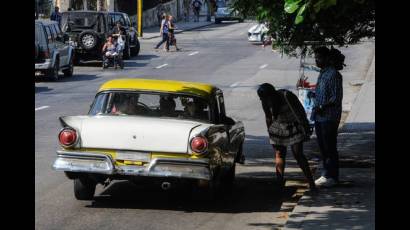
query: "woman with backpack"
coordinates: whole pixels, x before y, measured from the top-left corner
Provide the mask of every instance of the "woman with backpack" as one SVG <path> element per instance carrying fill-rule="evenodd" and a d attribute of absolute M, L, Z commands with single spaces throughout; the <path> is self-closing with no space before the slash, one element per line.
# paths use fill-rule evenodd
<path fill-rule="evenodd" d="M 158 49 L 165 41 L 165 45 L 164 50 L 169 51 L 169 23 L 168 16 L 166 15 L 164 15 L 164 18 L 161 23 L 160 32 L 160 36 L 162 36 L 162 40 L 155 46 L 155 49 Z"/>

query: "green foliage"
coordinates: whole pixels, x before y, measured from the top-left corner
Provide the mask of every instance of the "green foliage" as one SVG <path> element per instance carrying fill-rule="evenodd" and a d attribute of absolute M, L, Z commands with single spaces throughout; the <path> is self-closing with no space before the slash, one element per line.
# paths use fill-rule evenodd
<path fill-rule="evenodd" d="M 375 4 L 374 0 L 276 0 L 235 0 L 233 7 L 246 16 L 256 16 L 257 20 L 268 22 L 270 31 L 274 40 L 273 45 L 273 49 L 278 49 L 283 53 L 292 56 L 296 56 L 300 54 L 300 50 L 308 50 L 329 43 L 334 45 L 343 46 L 359 42 L 362 38 L 375 36 Z M 307 47 L 307 43 L 314 44 Z"/>

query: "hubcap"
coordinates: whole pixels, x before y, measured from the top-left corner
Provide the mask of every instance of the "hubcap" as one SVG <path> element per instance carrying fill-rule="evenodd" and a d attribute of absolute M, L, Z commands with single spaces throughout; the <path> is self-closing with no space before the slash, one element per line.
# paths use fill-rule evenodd
<path fill-rule="evenodd" d="M 84 35 L 82 39 L 82 43 L 88 48 L 93 46 L 95 42 L 94 36 L 90 35 L 91 34 L 88 34 Z"/>

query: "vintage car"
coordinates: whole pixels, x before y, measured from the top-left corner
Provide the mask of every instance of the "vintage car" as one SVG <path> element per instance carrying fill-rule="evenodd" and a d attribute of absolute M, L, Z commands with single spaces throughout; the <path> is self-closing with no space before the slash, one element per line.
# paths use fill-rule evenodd
<path fill-rule="evenodd" d="M 220 188 L 231 185 L 235 177 L 235 165 L 244 161 L 242 150 L 245 135 L 243 123 L 226 117 L 223 93 L 216 87 L 208 84 L 165 80 L 131 79 L 117 79 L 106 82 L 100 87 L 88 114 L 84 116 L 64 116 L 59 118 L 63 128 L 58 135 L 59 142 L 62 148 L 57 151 L 57 158 L 52 166 L 55 170 L 64 172 L 68 178 L 74 180 L 74 195 L 79 200 L 93 200 L 97 183 L 108 184 L 113 180 L 124 179 L 138 183 L 144 182 L 157 183 L 165 190 L 182 181 L 186 182 L 202 194 L 213 194 Z"/>

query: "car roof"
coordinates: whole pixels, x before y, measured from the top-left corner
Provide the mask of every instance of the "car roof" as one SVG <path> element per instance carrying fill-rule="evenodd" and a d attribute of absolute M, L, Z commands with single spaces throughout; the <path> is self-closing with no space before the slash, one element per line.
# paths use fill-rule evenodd
<path fill-rule="evenodd" d="M 119 13 L 122 14 L 126 14 L 122 12 L 116 12 L 100 11 L 84 10 L 75 10 L 73 11 L 66 11 L 62 12 L 63 14 L 66 13 L 91 13 L 106 14 L 115 14 Z"/>
<path fill-rule="evenodd" d="M 203 83 L 168 80 L 144 79 L 117 79 L 106 82 L 100 87 L 99 92 L 103 91 L 114 90 L 142 91 L 166 92 L 175 93 L 184 93 L 202 97 L 209 97 L 218 88 L 212 85 Z"/>
<path fill-rule="evenodd" d="M 58 24 L 58 23 L 57 21 L 53 21 L 48 19 L 38 19 L 40 20 L 35 20 L 35 23 L 46 25 L 54 24 Z"/>

